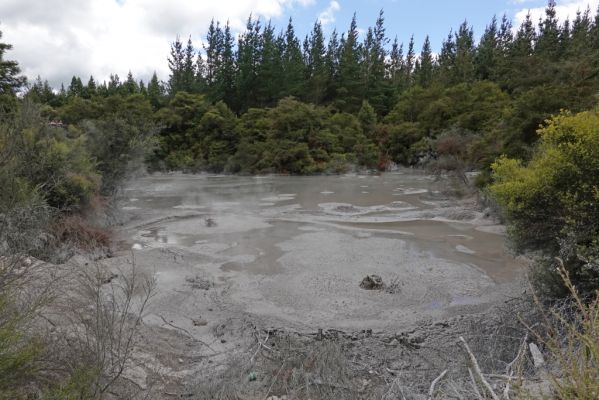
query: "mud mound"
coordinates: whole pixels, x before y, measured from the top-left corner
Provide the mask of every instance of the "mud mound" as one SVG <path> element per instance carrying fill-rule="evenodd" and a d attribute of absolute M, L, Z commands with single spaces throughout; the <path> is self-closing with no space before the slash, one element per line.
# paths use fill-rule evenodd
<path fill-rule="evenodd" d="M 382 279 L 379 275 L 373 275 L 368 275 L 361 281 L 360 286 L 362 289 L 369 290 L 380 290 L 384 289 L 385 285 Z"/>

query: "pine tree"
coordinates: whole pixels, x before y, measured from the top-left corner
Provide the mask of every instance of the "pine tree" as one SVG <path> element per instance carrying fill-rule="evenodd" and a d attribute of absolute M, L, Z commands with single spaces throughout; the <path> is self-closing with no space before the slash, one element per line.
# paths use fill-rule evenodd
<path fill-rule="evenodd" d="M 416 59 L 415 55 L 415 51 L 414 36 L 412 35 L 409 42 L 408 46 L 408 50 L 406 55 L 406 59 L 404 64 L 403 79 L 406 85 L 406 87 L 410 87 L 413 83 L 413 75 L 415 64 Z"/>
<path fill-rule="evenodd" d="M 326 90 L 326 84 L 328 75 L 327 70 L 327 53 L 325 45 L 325 40 L 320 21 L 316 21 L 310 34 L 307 41 L 307 45 L 305 51 L 307 55 L 306 66 L 306 76 L 308 81 L 307 85 L 306 96 L 307 100 L 315 104 L 321 104 L 325 98 Z"/>
<path fill-rule="evenodd" d="M 251 107 L 256 106 L 257 78 L 259 59 L 261 52 L 261 25 L 259 19 L 253 20 L 251 15 L 248 19 L 245 32 L 240 35 L 237 48 L 237 67 L 238 71 L 237 76 L 237 97 L 238 103 L 236 107 L 237 111 L 244 111 Z"/>
<path fill-rule="evenodd" d="M 590 47 L 591 41 L 591 34 L 592 22 L 590 16 L 590 9 L 588 6 L 584 13 L 581 13 L 580 10 L 577 12 L 576 17 L 572 25 L 571 34 L 571 40 L 569 48 L 569 52 L 571 55 L 580 54 Z"/>
<path fill-rule="evenodd" d="M 181 89 L 189 93 L 198 93 L 201 85 L 198 79 L 202 75 L 197 73 L 197 63 L 198 59 L 201 60 L 200 56 L 197 60 L 191 37 L 188 38 L 187 44 L 185 49 L 181 73 Z"/>
<path fill-rule="evenodd" d="M 90 76 L 86 87 L 88 94 L 92 97 L 97 94 L 97 86 L 93 76 Z"/>
<path fill-rule="evenodd" d="M 109 95 L 113 95 L 118 93 L 121 89 L 121 83 L 118 74 L 111 74 L 109 78 L 109 81 L 107 87 L 107 94 Z"/>
<path fill-rule="evenodd" d="M 384 13 L 380 9 L 374 28 L 369 30 L 364 44 L 363 59 L 364 71 L 367 75 L 366 82 L 366 95 L 370 103 L 379 115 L 388 112 L 388 98 L 390 95 L 389 87 L 385 78 L 387 53 L 386 48 L 388 41 L 385 35 L 384 20 Z"/>
<path fill-rule="evenodd" d="M 454 83 L 469 82 L 474 80 L 474 63 L 475 47 L 472 27 L 468 26 L 467 21 L 464 21 L 460 26 L 455 39 L 456 51 L 455 56 Z"/>
<path fill-rule="evenodd" d="M 292 20 L 290 17 L 285 34 L 285 45 L 283 55 L 283 64 L 282 64 L 284 76 L 285 94 L 300 97 L 303 93 L 303 87 L 305 72 L 305 65 L 304 65 L 300 43 L 295 34 Z"/>
<path fill-rule="evenodd" d="M 147 89 L 145 84 L 143 80 L 144 79 L 140 79 L 140 80 L 138 84 L 139 89 L 139 93 L 145 97 L 147 97 Z"/>
<path fill-rule="evenodd" d="M 590 35 L 592 47 L 595 49 L 599 49 L 599 7 L 598 5 L 593 25 L 591 29 Z"/>
<path fill-rule="evenodd" d="M 26 78 L 20 75 L 21 71 L 17 61 L 5 60 L 5 53 L 12 49 L 12 45 L 0 42 L 0 106 L 8 104 L 9 98 L 13 97 L 26 83 Z M 3 33 L 0 30 L 0 41 Z"/>
<path fill-rule="evenodd" d="M 235 104 L 237 88 L 236 85 L 236 78 L 237 74 L 235 56 L 233 47 L 234 41 L 229 22 L 227 20 L 222 38 L 222 54 L 219 66 L 216 72 L 216 78 L 218 87 L 222 94 L 222 100 L 231 108 L 233 108 Z"/>
<path fill-rule="evenodd" d="M 358 32 L 355 12 L 354 14 L 349 29 L 347 33 L 347 37 L 342 38 L 342 42 L 339 59 L 339 87 L 337 90 L 337 102 L 344 111 L 351 112 L 357 112 L 361 106 L 363 95 L 363 86 L 360 75 L 361 70 L 360 65 L 360 54 L 361 50 L 358 41 Z"/>
<path fill-rule="evenodd" d="M 223 33 L 220 27 L 220 23 L 216 22 L 212 19 L 206 35 L 206 41 L 204 45 L 204 50 L 206 58 L 205 63 L 205 81 L 211 95 L 210 98 L 214 98 L 218 95 L 214 91 L 216 83 L 216 75 L 222 61 L 223 45 Z"/>
<path fill-rule="evenodd" d="M 448 84 L 452 81 L 455 68 L 456 47 L 453 30 L 450 31 L 446 39 L 443 41 L 440 53 L 438 59 L 438 67 L 439 71 L 438 76 L 440 81 L 445 84 Z"/>
<path fill-rule="evenodd" d="M 387 67 L 387 76 L 391 83 L 393 88 L 397 91 L 401 91 L 404 89 L 402 79 L 402 71 L 404 67 L 403 50 L 403 43 L 399 44 L 397 36 L 395 37 L 391 49 L 389 61 Z"/>
<path fill-rule="evenodd" d="M 534 27 L 532 23 L 531 15 L 527 14 L 526 18 L 522 23 L 515 37 L 512 48 L 512 55 L 518 57 L 525 57 L 532 56 L 534 52 L 534 46 L 536 39 L 536 33 Z"/>
<path fill-rule="evenodd" d="M 83 86 L 81 79 L 79 77 L 73 76 L 67 92 L 69 97 L 81 97 L 83 94 L 84 89 Z"/>
<path fill-rule="evenodd" d="M 47 80 L 44 81 L 43 82 L 39 74 L 31 87 L 28 91 L 26 95 L 29 98 L 39 103 L 44 104 L 52 104 L 54 101 L 56 96 L 54 94 Z"/>
<path fill-rule="evenodd" d="M 429 36 L 427 35 L 421 51 L 417 71 L 415 71 L 415 77 L 419 85 L 423 87 L 428 87 L 431 83 L 433 78 L 434 62 Z"/>
<path fill-rule="evenodd" d="M 129 71 L 126 79 L 122 86 L 123 92 L 127 95 L 135 94 L 139 92 L 139 87 L 133 76 L 132 72 L 130 71 Z"/>
<path fill-rule="evenodd" d="M 185 51 L 179 36 L 177 36 L 175 41 L 171 45 L 170 57 L 168 59 L 168 64 L 170 72 L 168 84 L 170 96 L 174 96 L 179 91 L 184 90 L 184 81 Z"/>
<path fill-rule="evenodd" d="M 560 51 L 559 39 L 560 31 L 558 21 L 557 19 L 556 4 L 555 0 L 549 0 L 545 12 L 545 18 L 539 22 L 539 35 L 536 42 L 536 46 L 535 50 L 537 54 L 543 57 L 552 58 L 560 55 Z"/>
<path fill-rule="evenodd" d="M 476 51 L 475 62 L 475 66 L 477 78 L 483 80 L 492 79 L 496 77 L 497 63 L 500 56 L 498 31 L 497 24 L 497 20 L 495 16 L 493 16 L 491 23 L 487 26 L 478 46 Z"/>
<path fill-rule="evenodd" d="M 274 106 L 281 97 L 286 94 L 284 82 L 284 75 L 282 71 L 283 58 L 282 47 L 279 43 L 279 39 L 275 35 L 273 26 L 270 22 L 264 27 L 261 38 L 262 38 L 260 61 L 257 70 L 256 101 L 259 106 Z"/>
<path fill-rule="evenodd" d="M 164 95 L 164 91 L 159 81 L 158 80 L 156 72 L 154 72 L 148 84 L 147 88 L 147 92 L 148 98 L 151 104 L 155 110 L 159 109 L 162 105 L 162 100 Z"/>
<path fill-rule="evenodd" d="M 340 45 L 337 32 L 334 29 L 330 36 L 325 57 L 325 66 L 327 75 L 325 93 L 325 101 L 332 101 L 336 95 L 339 83 L 339 59 Z"/>

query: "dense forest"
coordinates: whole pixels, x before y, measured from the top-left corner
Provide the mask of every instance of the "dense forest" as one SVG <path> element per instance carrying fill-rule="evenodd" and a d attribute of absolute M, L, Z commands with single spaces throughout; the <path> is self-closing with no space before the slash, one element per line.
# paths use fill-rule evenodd
<path fill-rule="evenodd" d="M 549 2 L 544 19 L 536 22 L 529 15 L 517 30 L 506 16 L 492 19 L 478 41 L 467 21 L 448 34 L 436 56 L 427 37 L 418 53 L 413 39 L 404 44 L 386 37 L 383 11 L 364 35 L 359 34 L 355 15 L 346 33 L 331 32 L 327 40 L 318 21 L 303 40 L 297 37 L 292 21 L 280 32 L 271 23 L 250 17 L 236 44 L 229 25 L 213 21 L 208 28 L 204 47 L 198 50 L 190 40 L 175 39 L 167 62 L 171 72 L 167 83 L 159 81 L 155 74 L 149 82 L 136 81 L 130 72 L 123 82 L 116 73 L 105 83 L 73 77 L 69 86 L 56 92 L 38 77 L 26 96 L 44 105 L 43 115 L 78 128 L 86 121 L 103 119 L 113 114 L 135 115 L 136 121 L 152 121 L 159 130 L 157 147 L 148 160 L 152 169 L 246 173 L 277 172 L 298 174 L 342 171 L 353 165 L 384 169 L 393 163 L 413 164 L 434 158 L 441 169 L 487 168 L 499 154 L 529 159 L 538 127 L 550 116 L 562 110 L 583 111 L 595 104 L 599 81 L 599 14 L 581 10 L 572 21 L 556 19 L 555 2 Z"/>

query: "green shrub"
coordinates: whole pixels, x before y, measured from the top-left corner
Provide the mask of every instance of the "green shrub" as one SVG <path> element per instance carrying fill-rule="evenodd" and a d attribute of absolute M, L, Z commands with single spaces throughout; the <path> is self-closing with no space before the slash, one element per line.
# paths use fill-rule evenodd
<path fill-rule="evenodd" d="M 525 166 L 521 161 L 502 157 L 492 165 L 494 182 L 489 188 L 504 210 L 509 222 L 510 234 L 518 250 L 537 250 L 547 257 L 542 270 L 547 273 L 550 282 L 560 282 L 559 276 L 555 272 L 554 256 L 561 256 L 574 283 L 583 294 L 591 293 L 599 287 L 599 198 L 599 108 L 591 111 L 574 114 L 564 112 L 548 121 L 546 127 L 539 130 L 541 139 L 532 160 Z"/>

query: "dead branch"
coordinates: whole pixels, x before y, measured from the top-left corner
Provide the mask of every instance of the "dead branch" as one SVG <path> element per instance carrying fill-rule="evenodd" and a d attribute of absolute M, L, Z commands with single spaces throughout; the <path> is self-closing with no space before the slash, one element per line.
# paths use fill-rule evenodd
<path fill-rule="evenodd" d="M 524 353 L 526 347 L 526 343 L 528 338 L 528 332 L 524 337 L 520 346 L 518 352 L 516 356 L 506 367 L 506 373 L 508 377 L 503 393 L 504 400 L 509 400 L 509 393 L 511 380 L 514 374 L 514 366 L 518 361 Z"/>
<path fill-rule="evenodd" d="M 471 385 L 476 395 L 478 400 L 483 400 L 481 395 L 478 389 L 478 386 L 475 379 L 471 369 L 469 367 L 468 370 L 471 381 Z"/>
<path fill-rule="evenodd" d="M 448 371 L 446 368 L 439 376 L 438 376 L 433 380 L 430 386 L 428 397 L 429 400 L 432 400 L 436 384 L 445 376 Z"/>
<path fill-rule="evenodd" d="M 165 324 L 173 328 L 182 332 L 188 336 L 191 339 L 197 342 L 202 344 L 212 351 L 213 353 L 217 352 L 207 343 L 199 339 L 198 339 L 194 336 L 187 330 L 186 329 L 173 324 L 173 323 L 167 321 L 162 315 L 158 315 L 164 323 Z"/>
<path fill-rule="evenodd" d="M 483 375 L 477 360 L 473 353 L 471 351 L 467 343 L 461 335 L 459 338 L 463 344 L 470 358 L 471 363 L 475 373 L 485 388 L 491 396 L 493 400 L 499 400 L 499 398 Z"/>

